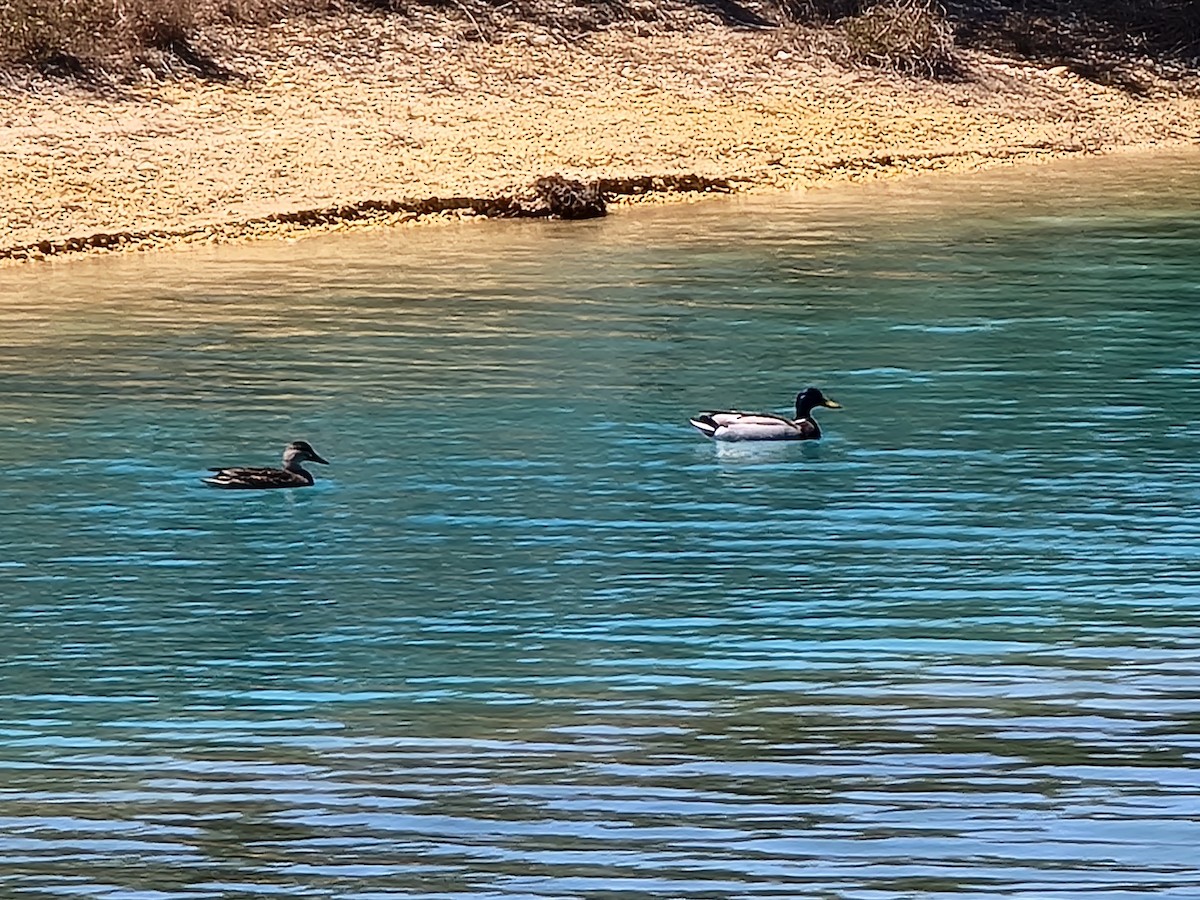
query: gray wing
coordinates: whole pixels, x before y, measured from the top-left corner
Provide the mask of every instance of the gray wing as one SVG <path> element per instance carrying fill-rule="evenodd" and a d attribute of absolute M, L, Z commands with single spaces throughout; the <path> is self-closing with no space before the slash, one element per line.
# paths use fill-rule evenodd
<path fill-rule="evenodd" d="M 709 424 L 707 429 L 694 419 L 694 425 L 716 440 L 731 441 L 768 441 L 813 439 L 819 436 L 819 430 L 810 419 L 793 420 L 778 415 L 758 413 L 724 413 L 702 417 L 701 422 Z"/>

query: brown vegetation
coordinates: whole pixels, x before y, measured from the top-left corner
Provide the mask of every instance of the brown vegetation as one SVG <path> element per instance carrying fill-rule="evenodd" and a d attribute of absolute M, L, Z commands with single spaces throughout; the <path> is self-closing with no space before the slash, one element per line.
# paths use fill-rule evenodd
<path fill-rule="evenodd" d="M 933 0 L 520 0 L 247 0 L 0 0 L 0 68 L 29 67 L 54 75 L 95 82 L 103 78 L 167 77 L 184 72 L 219 81 L 235 74 L 222 61 L 222 47 L 207 39 L 215 29 L 263 27 L 287 17 L 379 12 L 410 18 L 420 12 L 462 22 L 465 34 L 478 41 L 498 40 L 523 22 L 532 22 L 566 39 L 619 23 L 652 22 L 666 28 L 682 28 L 706 21 L 737 27 L 814 26 L 830 30 L 840 39 L 810 43 L 834 54 L 901 72 L 935 77 L 956 76 L 955 46 L 996 51 L 1052 65 L 1064 65 L 1081 76 L 1138 91 L 1141 85 L 1135 71 L 1146 66 L 1161 74 L 1195 69 L 1200 55 L 1200 3 L 1178 0 L 948 0 L 944 5 Z"/>
<path fill-rule="evenodd" d="M 261 26 L 289 15 L 331 12 L 339 6 L 337 0 L 135 0 L 0 0 L 0 66 L 30 66 L 50 73 L 92 77 L 108 71 L 125 74 L 144 68 L 157 75 L 169 75 L 179 62 L 208 78 L 221 71 L 223 67 L 192 49 L 196 38 L 215 25 Z"/>
<path fill-rule="evenodd" d="M 857 60 L 902 73 L 932 77 L 943 77 L 957 73 L 953 31 L 940 10 L 931 0 L 884 0 L 856 16 L 847 19 L 844 26 L 848 46 L 853 57 Z"/>

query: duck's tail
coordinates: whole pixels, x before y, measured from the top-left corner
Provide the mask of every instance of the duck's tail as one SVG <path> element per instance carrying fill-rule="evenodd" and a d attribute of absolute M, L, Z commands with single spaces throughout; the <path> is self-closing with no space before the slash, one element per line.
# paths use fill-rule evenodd
<path fill-rule="evenodd" d="M 217 474 L 201 478 L 201 480 L 204 484 L 216 487 L 228 487 L 235 483 L 229 471 L 223 467 L 212 467 L 207 470 Z"/>
<path fill-rule="evenodd" d="M 720 425 L 708 414 L 702 413 L 693 418 L 689 419 L 690 424 L 703 433 L 706 437 L 713 438 Z"/>

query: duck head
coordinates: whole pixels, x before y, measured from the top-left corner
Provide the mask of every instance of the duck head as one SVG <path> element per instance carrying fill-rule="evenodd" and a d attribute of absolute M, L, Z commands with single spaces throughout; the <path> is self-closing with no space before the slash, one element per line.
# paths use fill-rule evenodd
<path fill-rule="evenodd" d="M 796 396 L 796 419 L 808 418 L 812 410 L 817 406 L 835 409 L 842 408 L 840 404 L 824 395 L 821 390 L 815 387 L 809 387 Z"/>
<path fill-rule="evenodd" d="M 285 468 L 297 465 L 305 461 L 310 461 L 322 464 L 329 465 L 328 461 L 319 455 L 307 441 L 294 441 L 285 448 L 283 459 Z"/>

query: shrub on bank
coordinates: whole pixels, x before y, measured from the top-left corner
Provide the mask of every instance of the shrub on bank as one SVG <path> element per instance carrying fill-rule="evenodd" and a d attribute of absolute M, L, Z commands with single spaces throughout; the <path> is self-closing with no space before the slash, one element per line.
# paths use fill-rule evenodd
<path fill-rule="evenodd" d="M 76 59 L 113 58 L 126 62 L 138 49 L 187 32 L 194 26 L 190 5 L 183 0 L 0 0 L 0 62 L 41 64 L 55 57 L 72 57 Z"/>
<path fill-rule="evenodd" d="M 851 55 L 857 60 L 902 73 L 935 77 L 952 74 L 955 68 L 953 31 L 940 10 L 929 0 L 886 0 L 845 21 L 845 32 Z"/>
<path fill-rule="evenodd" d="M 781 15 L 796 22 L 812 24 L 827 24 L 858 15 L 864 6 L 864 0 L 777 0 Z"/>
<path fill-rule="evenodd" d="M 183 46 L 202 28 L 219 22 L 261 24 L 301 12 L 327 12 L 340 6 L 339 0 L 0 0 L 0 65 L 30 65 L 41 68 L 63 65 L 79 67 L 85 62 L 119 70 L 136 63 L 146 50 Z"/>
<path fill-rule="evenodd" d="M 806 33 L 831 39 L 812 41 L 811 53 L 843 55 L 847 46 L 855 59 L 897 71 L 939 77 L 957 75 L 955 41 L 961 46 L 1025 57 L 1048 65 L 1066 65 L 1084 77 L 1123 84 L 1120 72 L 1144 66 L 1155 71 L 1193 73 L 1200 67 L 1200 0 L 820 0 L 0 0 L 0 69 L 28 65 L 53 74 L 88 79 L 105 71 L 114 74 L 145 68 L 165 76 L 185 69 L 206 78 L 226 78 L 232 73 L 194 50 L 193 41 L 209 47 L 207 30 L 214 24 L 261 26 L 295 14 L 318 15 L 333 12 L 404 16 L 418 29 L 439 18 L 468 26 L 460 32 L 469 39 L 496 40 L 529 22 L 564 40 L 621 22 L 655 22 L 659 28 L 686 28 L 701 22 L 720 22 L 729 27 L 767 28 L 789 23 L 812 27 Z"/>

